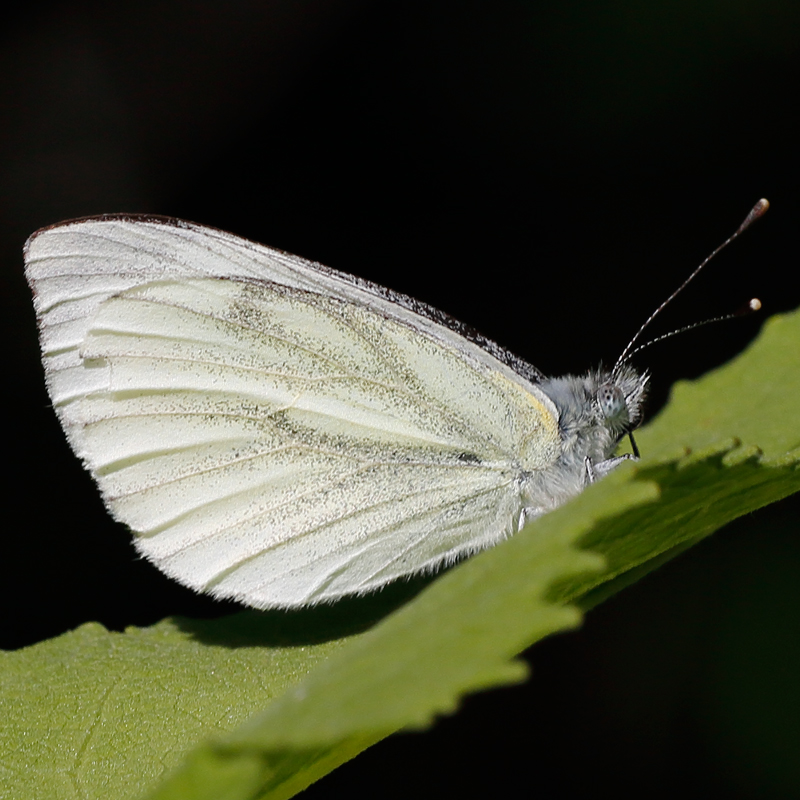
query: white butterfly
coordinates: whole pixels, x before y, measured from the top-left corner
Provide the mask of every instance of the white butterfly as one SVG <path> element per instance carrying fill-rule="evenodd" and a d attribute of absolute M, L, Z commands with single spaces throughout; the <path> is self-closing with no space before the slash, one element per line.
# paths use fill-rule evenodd
<path fill-rule="evenodd" d="M 67 222 L 34 233 L 25 247 L 27 277 L 34 292 L 48 389 L 71 446 L 94 477 L 110 512 L 134 531 L 137 550 L 168 575 L 195 589 L 260 607 L 296 607 L 372 590 L 404 575 L 430 570 L 511 536 L 528 520 L 565 502 L 626 458 L 612 456 L 619 440 L 640 424 L 647 378 L 625 365 L 580 377 L 546 379 L 532 366 L 435 309 L 365 281 L 214 229 L 165 218 L 114 215 Z"/>

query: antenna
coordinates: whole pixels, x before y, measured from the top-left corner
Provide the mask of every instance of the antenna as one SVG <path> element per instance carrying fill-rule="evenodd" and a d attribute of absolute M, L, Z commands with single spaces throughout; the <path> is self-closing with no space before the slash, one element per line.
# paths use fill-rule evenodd
<path fill-rule="evenodd" d="M 683 332 L 711 323 L 725 320 L 751 313 L 760 309 L 761 305 L 760 301 L 756 298 L 751 299 L 745 306 L 733 313 L 695 323 L 670 332 L 635 348 L 634 346 L 644 331 L 667 305 L 672 302 L 715 256 L 741 234 L 756 220 L 763 216 L 769 208 L 769 202 L 765 199 L 761 199 L 755 205 L 735 232 L 707 256 L 700 264 L 666 300 L 661 303 L 647 319 L 632 338 L 618 359 L 612 371 L 612 375 L 636 353 L 657 342 Z"/>
<path fill-rule="evenodd" d="M 661 335 L 637 347 L 628 353 L 626 360 L 630 360 L 634 355 L 654 344 L 676 335 L 713 323 L 725 321 L 735 318 L 745 316 L 760 310 L 762 306 L 761 301 L 757 298 L 753 298 L 734 312 L 711 318 L 698 322 L 690 324 Z"/>

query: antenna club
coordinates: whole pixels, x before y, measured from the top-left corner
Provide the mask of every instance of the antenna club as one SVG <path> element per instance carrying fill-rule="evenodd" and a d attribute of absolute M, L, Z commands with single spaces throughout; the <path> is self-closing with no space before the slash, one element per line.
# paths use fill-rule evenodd
<path fill-rule="evenodd" d="M 762 308 L 762 304 L 759 298 L 752 298 L 744 307 L 741 312 L 741 314 L 747 314 L 758 311 Z"/>
<path fill-rule="evenodd" d="M 769 208 L 770 205 L 768 200 L 762 197 L 751 210 L 737 232 L 737 235 L 743 231 L 756 220 L 763 216 Z"/>

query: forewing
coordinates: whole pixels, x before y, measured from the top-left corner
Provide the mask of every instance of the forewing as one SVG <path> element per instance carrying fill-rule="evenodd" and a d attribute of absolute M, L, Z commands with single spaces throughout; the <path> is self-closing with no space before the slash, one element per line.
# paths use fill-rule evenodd
<path fill-rule="evenodd" d="M 540 399 L 470 352 L 468 341 L 459 350 L 421 328 L 345 291 L 319 293 L 290 281 L 255 280 L 256 264 L 234 263 L 239 276 L 198 277 L 211 271 L 209 242 L 196 243 L 198 263 L 181 250 L 181 259 L 151 243 L 149 269 L 139 240 L 122 249 L 116 235 L 104 257 L 80 258 L 87 247 L 73 229 L 69 246 L 37 248 L 37 242 L 67 228 L 55 228 L 29 245 L 29 274 L 35 287 L 50 392 L 74 448 L 92 472 L 112 513 L 137 533 L 137 548 L 166 572 L 187 585 L 260 607 L 300 605 L 362 592 L 486 546 L 513 532 L 520 513 L 519 483 L 524 455 L 518 445 L 537 430 L 553 439 L 554 419 Z M 103 242 L 103 223 L 88 233 L 91 243 Z M 227 251 L 217 257 L 227 265 L 233 259 Z"/>
<path fill-rule="evenodd" d="M 93 312 L 102 301 L 129 288 L 160 277 L 216 277 L 273 281 L 277 284 L 361 303 L 427 334 L 447 347 L 466 350 L 472 358 L 526 386 L 543 378 L 536 368 L 445 314 L 404 295 L 276 249 L 257 244 L 225 232 L 176 219 L 130 215 L 110 215 L 66 222 L 38 231 L 25 245 L 26 274 L 34 292 L 34 301 L 40 320 L 43 351 L 64 356 L 46 366 L 54 400 L 60 400 L 60 373 L 78 365 L 76 349 L 85 334 Z"/>

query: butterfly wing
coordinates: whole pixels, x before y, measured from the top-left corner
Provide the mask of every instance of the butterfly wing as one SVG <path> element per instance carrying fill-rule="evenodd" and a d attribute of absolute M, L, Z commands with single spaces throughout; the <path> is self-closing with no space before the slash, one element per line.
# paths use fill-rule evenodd
<path fill-rule="evenodd" d="M 48 387 L 71 444 L 97 481 L 109 510 L 136 533 L 136 547 L 162 570 L 188 586 L 259 607 L 292 607 L 365 591 L 493 544 L 514 531 L 520 517 L 522 474 L 551 464 L 559 450 L 556 414 L 549 399 L 500 360 L 448 328 L 383 295 L 378 288 L 218 231 L 181 223 L 114 218 L 79 221 L 39 232 L 26 245 L 26 262 L 39 316 Z"/>

